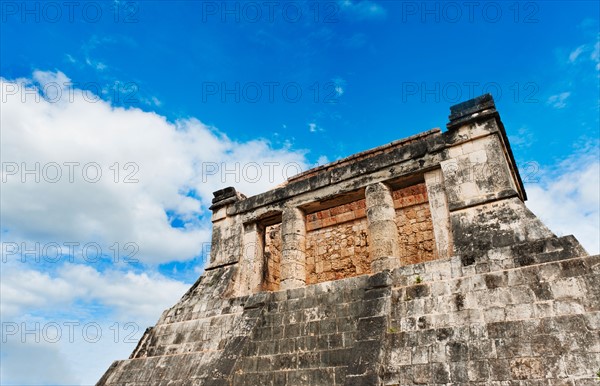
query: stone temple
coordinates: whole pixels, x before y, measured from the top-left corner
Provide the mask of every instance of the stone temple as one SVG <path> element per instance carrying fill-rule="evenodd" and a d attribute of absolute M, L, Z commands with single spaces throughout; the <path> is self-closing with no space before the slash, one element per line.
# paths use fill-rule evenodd
<path fill-rule="evenodd" d="M 524 204 L 526 195 L 502 122 L 490 94 L 451 107 L 447 130 L 433 129 L 296 175 L 279 188 L 248 198 L 231 187 L 215 192 L 212 207 L 212 251 L 204 273 L 175 306 L 165 311 L 154 327 L 147 329 L 129 359 L 115 361 L 96 385 L 142 386 L 207 385 L 426 385 L 597 385 L 600 362 L 600 256 L 589 256 L 573 236 L 556 237 Z"/>

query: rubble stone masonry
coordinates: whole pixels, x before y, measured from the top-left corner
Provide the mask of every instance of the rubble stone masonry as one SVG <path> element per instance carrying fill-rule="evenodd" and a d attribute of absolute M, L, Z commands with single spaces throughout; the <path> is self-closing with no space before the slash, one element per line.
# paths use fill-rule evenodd
<path fill-rule="evenodd" d="M 394 206 L 396 210 L 396 221 L 400 242 L 400 250 L 399 257 L 402 265 L 419 263 L 432 260 L 438 258 L 433 231 L 433 224 L 427 195 L 427 191 L 425 183 L 421 183 L 410 187 L 393 191 Z"/>
<path fill-rule="evenodd" d="M 366 216 L 335 225 L 310 231 L 307 235 L 307 284 L 313 284 L 371 273 L 371 268 L 368 250 L 368 237 Z"/>

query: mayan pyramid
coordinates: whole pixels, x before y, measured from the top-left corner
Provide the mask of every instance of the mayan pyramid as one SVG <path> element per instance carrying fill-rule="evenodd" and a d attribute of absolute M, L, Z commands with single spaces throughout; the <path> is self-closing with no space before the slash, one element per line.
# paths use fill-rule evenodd
<path fill-rule="evenodd" d="M 372 149 L 294 176 L 278 188 L 248 198 L 231 187 L 215 192 L 211 208 L 213 229 L 210 261 L 201 277 L 175 305 L 163 313 L 156 325 L 146 331 L 129 359 L 115 361 L 96 385 L 126 386 L 223 385 L 273 386 L 284 385 L 596 385 L 600 362 L 600 256 L 589 256 L 573 236 L 557 237 L 525 205 L 526 195 L 503 124 L 490 94 L 451 107 L 446 131 L 435 129 Z"/>

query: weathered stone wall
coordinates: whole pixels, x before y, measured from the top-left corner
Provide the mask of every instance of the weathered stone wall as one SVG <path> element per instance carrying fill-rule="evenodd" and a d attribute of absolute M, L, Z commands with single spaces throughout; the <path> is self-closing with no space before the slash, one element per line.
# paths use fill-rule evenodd
<path fill-rule="evenodd" d="M 400 246 L 400 252 L 399 257 L 402 265 L 418 263 L 435 259 L 438 257 L 435 246 L 435 240 L 433 230 L 433 224 L 427 194 L 427 189 L 425 183 L 421 183 L 413 186 L 393 191 L 394 206 L 396 209 L 396 221 L 398 230 Z"/>
<path fill-rule="evenodd" d="M 369 276 L 365 275 L 278 292 L 264 292 L 238 298 L 222 299 L 217 294 L 229 276 L 227 268 L 218 269 L 203 277 L 178 305 L 165 312 L 157 326 L 147 332 L 130 359 L 113 364 L 98 385 L 233 385 L 388 386 L 425 384 L 434 385 L 595 385 L 600 355 L 600 256 L 587 256 L 572 237 L 555 238 L 489 251 L 487 258 L 494 256 L 495 266 L 482 262 L 468 263 L 457 257 L 410 265 Z"/>
<path fill-rule="evenodd" d="M 279 290 L 280 279 L 281 275 L 280 269 L 282 246 L 281 224 L 273 224 L 275 225 L 266 226 L 264 231 L 265 242 L 263 255 L 265 262 L 265 273 L 263 285 L 263 289 L 269 291 L 275 291 Z"/>
<path fill-rule="evenodd" d="M 306 216 L 307 233 L 306 237 L 307 277 L 307 284 L 312 284 L 372 273 L 369 252 L 368 228 L 365 198 L 356 201 L 312 213 Z M 399 258 L 402 265 L 429 261 L 437 258 L 433 228 L 425 182 L 391 191 L 396 215 L 396 221 L 400 245 Z"/>
<path fill-rule="evenodd" d="M 366 206 L 365 199 L 361 199 L 353 202 L 318 211 L 314 213 L 307 215 L 307 230 L 308 232 L 320 229 L 325 227 L 332 226 L 356 219 L 361 219 L 366 217 Z"/>
<path fill-rule="evenodd" d="M 551 256 L 544 253 L 526 256 L 520 255 L 519 248 L 501 253 L 503 265 L 511 268 L 488 273 L 489 266 L 485 264 L 466 266 L 459 258 L 400 268 L 392 273 L 391 286 L 391 310 L 386 337 L 385 372 L 382 380 L 385 385 L 427 384 L 536 385 L 596 385 L 596 372 L 600 363 L 600 260 L 598 256 L 560 260 L 539 264 L 535 262 L 569 256 L 574 252 L 568 239 L 550 241 L 553 246 L 563 245 L 564 249 Z"/>
<path fill-rule="evenodd" d="M 180 385 L 203 384 L 221 366 L 222 358 L 226 351 L 234 348 L 226 342 L 233 342 L 234 338 L 248 333 L 248 323 L 252 322 L 252 315 L 247 312 L 248 303 L 246 298 L 229 298 L 222 296 L 227 294 L 229 284 L 235 274 L 234 270 L 231 266 L 205 272 L 175 306 L 165 311 L 155 326 L 146 330 L 140 341 L 128 360 L 114 362 L 97 385 L 159 385 L 163 379 L 178 380 Z"/>
<path fill-rule="evenodd" d="M 261 319 L 257 324 L 250 338 L 233 369 L 232 384 L 253 386 L 260 385 L 344 385 L 352 352 L 360 335 L 357 317 L 368 304 L 363 303 L 364 297 L 363 287 L 367 281 L 365 276 L 332 283 L 325 283 L 272 294 Z M 346 285 L 336 285 L 342 282 Z"/>
<path fill-rule="evenodd" d="M 306 238 L 306 249 L 307 263 L 306 268 L 307 284 L 312 284 L 370 273 L 370 263 L 368 249 L 368 238 L 365 199 L 355 201 L 315 212 L 306 216 L 307 233 Z"/>
<path fill-rule="evenodd" d="M 361 218 L 336 224 L 331 226 L 313 230 L 307 233 L 307 284 L 312 284 L 370 273 L 371 269 L 368 248 L 368 237 L 366 216 Z"/>

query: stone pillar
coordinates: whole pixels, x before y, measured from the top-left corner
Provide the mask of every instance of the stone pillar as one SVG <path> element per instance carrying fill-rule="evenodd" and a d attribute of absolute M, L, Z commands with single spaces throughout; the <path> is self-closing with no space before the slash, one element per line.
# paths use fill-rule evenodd
<path fill-rule="evenodd" d="M 241 239 L 242 235 L 242 225 L 237 217 L 228 215 L 228 211 L 232 205 L 241 200 L 245 199 L 244 195 L 238 192 L 232 186 L 213 193 L 214 197 L 210 208 L 212 211 L 212 226 L 213 224 L 210 262 L 205 269 L 208 270 L 221 266 L 233 264 L 238 262 L 240 257 L 240 249 L 242 245 Z"/>
<path fill-rule="evenodd" d="M 252 294 L 260 291 L 262 286 L 262 279 L 264 266 L 263 249 L 264 251 L 263 238 L 263 231 L 258 223 L 255 222 L 244 225 L 243 229 L 241 262 L 240 267 L 240 278 L 236 286 L 236 296 L 242 296 Z"/>
<path fill-rule="evenodd" d="M 450 226 L 449 212 L 447 200 L 443 182 L 443 177 L 441 169 L 437 169 L 424 174 L 426 184 L 435 240 L 436 245 L 437 257 L 442 259 L 452 257 L 452 240 Z"/>
<path fill-rule="evenodd" d="M 282 218 L 282 249 L 281 266 L 280 289 L 283 290 L 305 286 L 306 280 L 306 254 L 305 247 L 306 233 L 305 214 L 299 208 L 291 207 L 287 207 L 283 209 Z"/>
<path fill-rule="evenodd" d="M 371 268 L 374 273 L 387 269 L 392 269 L 400 266 L 400 250 L 397 226 L 395 220 L 395 212 L 391 190 L 383 183 L 379 182 L 367 186 L 365 190 L 368 227 L 370 240 L 369 249 L 371 261 Z"/>

